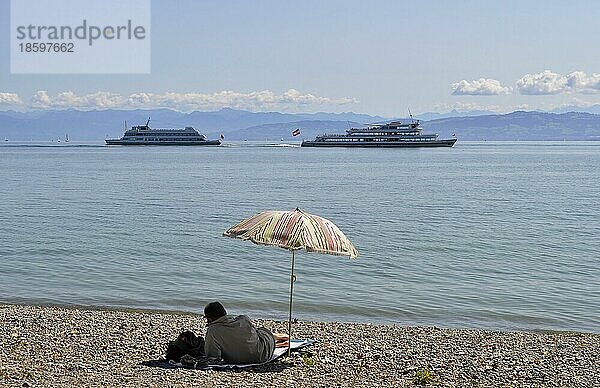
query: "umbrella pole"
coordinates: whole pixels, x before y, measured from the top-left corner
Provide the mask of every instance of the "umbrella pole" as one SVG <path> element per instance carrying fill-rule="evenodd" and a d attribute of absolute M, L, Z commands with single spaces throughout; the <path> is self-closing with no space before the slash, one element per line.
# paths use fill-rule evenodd
<path fill-rule="evenodd" d="M 295 252 L 296 251 L 292 250 L 291 272 L 290 281 L 290 288 L 289 309 L 288 332 L 289 337 L 288 342 L 288 356 L 292 355 L 291 354 L 292 327 L 292 311 L 293 291 L 293 287 L 295 280 L 294 272 L 295 256 Z"/>

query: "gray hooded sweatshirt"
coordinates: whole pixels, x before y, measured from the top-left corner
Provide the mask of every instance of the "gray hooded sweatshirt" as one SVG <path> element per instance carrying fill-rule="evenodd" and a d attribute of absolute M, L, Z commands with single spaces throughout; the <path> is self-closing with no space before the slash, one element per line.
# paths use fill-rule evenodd
<path fill-rule="evenodd" d="M 256 328 L 247 316 L 243 315 L 235 317 L 227 315 L 212 322 L 207 325 L 205 340 L 205 352 L 212 362 L 219 362 L 222 360 L 227 363 L 238 364 L 255 363 L 259 363 L 267 361 L 272 357 L 275 347 L 275 341 L 271 332 L 264 328 Z"/>

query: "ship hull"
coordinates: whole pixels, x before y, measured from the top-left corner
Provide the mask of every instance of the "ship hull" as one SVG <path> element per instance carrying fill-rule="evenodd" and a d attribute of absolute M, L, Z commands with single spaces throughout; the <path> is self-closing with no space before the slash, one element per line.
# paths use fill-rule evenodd
<path fill-rule="evenodd" d="M 220 140 L 191 141 L 131 141 L 119 139 L 106 139 L 105 141 L 107 145 L 126 145 L 141 146 L 146 145 L 169 146 L 217 146 L 221 144 Z"/>
<path fill-rule="evenodd" d="M 338 142 L 330 141 L 303 141 L 301 145 L 303 147 L 344 147 L 349 148 L 353 147 L 362 148 L 412 148 L 435 147 L 451 147 L 456 143 L 457 139 L 443 139 L 445 140 L 427 141 L 420 142 L 414 141 L 355 141 L 351 142 L 337 141 Z"/>

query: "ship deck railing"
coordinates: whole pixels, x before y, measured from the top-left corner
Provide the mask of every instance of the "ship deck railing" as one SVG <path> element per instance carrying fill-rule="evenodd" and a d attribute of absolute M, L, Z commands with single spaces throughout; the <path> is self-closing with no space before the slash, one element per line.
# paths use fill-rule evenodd
<path fill-rule="evenodd" d="M 324 134 L 317 137 L 325 139 L 327 138 L 334 139 L 428 139 L 432 138 L 434 139 L 438 137 L 438 134 L 431 134 L 423 135 L 419 134 L 415 135 L 369 135 L 355 135 L 333 134 Z"/>
<path fill-rule="evenodd" d="M 403 127 L 399 128 L 379 127 L 372 127 L 368 128 L 351 128 L 345 131 L 349 133 L 366 132 L 414 132 L 421 131 L 424 129 L 421 127 Z"/>

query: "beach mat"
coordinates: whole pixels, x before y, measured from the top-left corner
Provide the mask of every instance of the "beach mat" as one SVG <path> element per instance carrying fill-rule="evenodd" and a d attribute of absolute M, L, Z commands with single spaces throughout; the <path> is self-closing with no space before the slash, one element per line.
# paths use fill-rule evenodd
<path fill-rule="evenodd" d="M 263 365 L 270 363 L 286 354 L 288 349 L 287 347 L 280 347 L 276 348 L 272 357 L 267 361 L 262 363 L 242 364 L 218 364 L 205 366 L 196 368 L 192 366 L 185 365 L 179 362 L 178 363 L 164 359 L 146 361 L 142 362 L 142 365 L 170 369 L 180 368 L 191 369 L 198 369 L 207 370 L 212 369 L 217 370 L 236 369 L 240 369 Z M 296 339 L 291 341 L 291 350 L 295 351 L 313 344 L 317 341 L 310 339 Z"/>

